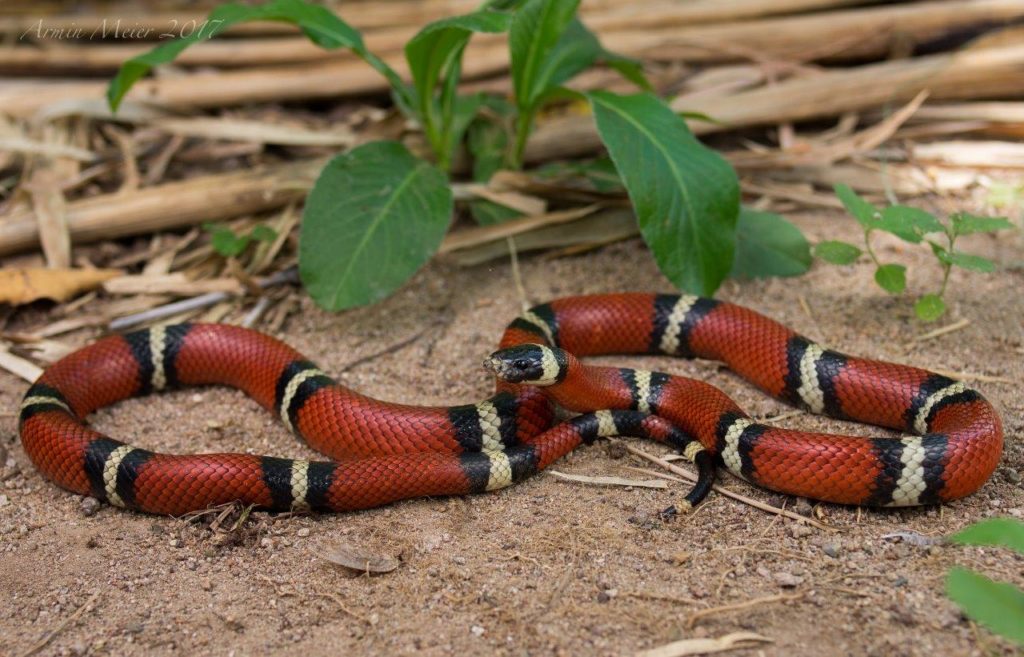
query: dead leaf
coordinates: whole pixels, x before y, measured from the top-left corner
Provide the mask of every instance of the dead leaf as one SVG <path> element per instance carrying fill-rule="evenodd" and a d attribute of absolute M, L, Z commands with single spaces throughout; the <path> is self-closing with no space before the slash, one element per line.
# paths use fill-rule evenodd
<path fill-rule="evenodd" d="M 549 469 L 548 474 L 562 480 L 588 484 L 602 486 L 617 486 L 647 488 L 660 489 L 664 489 L 669 486 L 666 481 L 657 479 L 639 480 L 630 479 L 614 476 L 590 476 L 569 474 Z"/>
<path fill-rule="evenodd" d="M 716 638 L 702 638 L 686 639 L 667 644 L 648 650 L 637 653 L 636 657 L 679 657 L 755 647 L 756 645 L 764 643 L 773 643 L 772 639 L 750 632 L 735 632 Z"/>
<path fill-rule="evenodd" d="M 358 572 L 369 573 L 388 573 L 398 568 L 399 564 L 398 560 L 390 556 L 374 554 L 362 549 L 346 543 L 340 543 L 317 556 L 330 562 Z"/>
<path fill-rule="evenodd" d="M 68 300 L 81 293 L 95 289 L 105 281 L 123 274 L 122 270 L 110 269 L 60 269 L 26 268 L 0 270 L 0 303 L 8 303 L 14 305 L 20 305 L 44 298 L 60 302 Z"/>

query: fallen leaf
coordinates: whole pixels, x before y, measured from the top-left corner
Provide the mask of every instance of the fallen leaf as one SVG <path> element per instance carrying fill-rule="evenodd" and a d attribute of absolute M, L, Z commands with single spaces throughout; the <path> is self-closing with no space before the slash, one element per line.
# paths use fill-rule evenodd
<path fill-rule="evenodd" d="M 736 632 L 716 638 L 698 638 L 681 640 L 637 653 L 636 657 L 679 657 L 740 649 L 750 648 L 762 643 L 772 643 L 772 639 L 751 632 Z"/>
<path fill-rule="evenodd" d="M 391 556 L 374 554 L 346 543 L 340 543 L 318 555 L 329 562 L 360 572 L 369 573 L 388 573 L 398 568 L 400 562 Z"/>
<path fill-rule="evenodd" d="M 14 305 L 20 305 L 44 298 L 60 302 L 68 300 L 81 293 L 95 289 L 103 282 L 122 274 L 122 270 L 110 269 L 60 269 L 26 268 L 0 270 L 0 303 L 8 303 Z"/>

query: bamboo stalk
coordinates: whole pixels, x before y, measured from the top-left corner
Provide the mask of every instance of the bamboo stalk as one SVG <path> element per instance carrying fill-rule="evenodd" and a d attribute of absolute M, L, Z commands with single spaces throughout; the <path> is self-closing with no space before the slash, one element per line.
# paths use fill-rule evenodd
<path fill-rule="evenodd" d="M 66 206 L 66 221 L 72 241 L 80 243 L 169 229 L 276 208 L 303 198 L 326 160 L 318 159 L 257 168 L 242 172 L 205 176 L 124 193 L 99 196 L 71 202 Z M 21 213 L 0 223 L 0 256 L 34 248 L 39 244 L 38 229 L 33 213 Z"/>
<path fill-rule="evenodd" d="M 692 27 L 600 32 L 606 46 L 629 55 L 668 60 L 725 61 L 752 56 L 780 59 L 834 55 L 837 48 L 844 57 L 878 55 L 888 51 L 893 36 L 921 41 L 935 39 L 954 31 L 1024 18 L 1024 4 L 1018 0 L 957 0 L 916 3 Z M 386 82 L 371 68 L 353 58 L 322 54 L 312 62 L 283 66 L 249 67 L 242 70 L 143 80 L 128 97 L 160 105 L 206 107 L 248 103 L 359 95 L 386 92 Z M 6 80 L 8 89 L 0 92 L 0 109 L 16 116 L 26 116 L 51 103 L 76 98 L 102 96 L 106 82 L 64 83 L 34 80 Z M 468 50 L 463 72 L 467 80 L 503 72 L 508 66 L 507 48 L 499 37 L 475 39 Z M 403 76 L 407 73 L 403 55 L 398 50 L 383 55 Z M 314 52 L 299 44 L 281 47 L 289 53 Z M 209 43 L 208 53 L 224 53 L 228 47 Z M 259 44 L 245 48 L 257 60 Z"/>
<path fill-rule="evenodd" d="M 762 124 L 804 120 L 837 115 L 892 103 L 906 102 L 923 90 L 929 90 L 931 100 L 1024 95 L 1024 44 L 998 48 L 972 49 L 953 54 L 943 54 L 827 71 L 812 76 L 790 79 L 775 85 L 732 94 L 688 99 L 684 96 L 672 101 L 673 110 L 703 113 L 715 119 L 716 123 L 690 122 L 695 133 L 705 134 Z M 532 162 L 589 154 L 600 149 L 600 141 L 593 123 L 580 120 L 578 115 L 553 120 L 540 126 L 532 136 L 526 150 L 526 160 Z"/>

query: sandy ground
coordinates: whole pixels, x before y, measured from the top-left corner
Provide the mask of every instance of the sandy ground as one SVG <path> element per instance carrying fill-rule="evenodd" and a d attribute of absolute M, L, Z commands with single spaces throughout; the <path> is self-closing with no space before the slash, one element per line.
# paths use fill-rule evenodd
<path fill-rule="evenodd" d="M 719 297 L 755 308 L 834 348 L 860 355 L 1006 378 L 1015 383 L 977 383 L 1003 414 L 1008 441 L 1001 467 L 978 495 L 938 508 L 886 511 L 809 504 L 725 478 L 726 486 L 761 500 L 818 515 L 835 530 L 823 532 L 713 494 L 696 513 L 666 521 L 657 517 L 684 489 L 594 488 L 541 475 L 507 490 L 473 497 L 406 501 L 386 508 L 341 515 L 297 516 L 255 512 L 233 535 L 211 529 L 209 518 L 192 521 L 142 515 L 104 506 L 97 511 L 38 476 L 19 445 L 14 414 L 27 384 L 0 372 L 0 445 L 4 450 L 0 504 L 0 654 L 21 655 L 54 630 L 60 630 L 37 654 L 75 655 L 254 654 L 625 655 L 678 639 L 750 631 L 772 639 L 751 655 L 1012 655 L 1011 647 L 965 621 L 943 594 L 944 574 L 955 562 L 1024 585 L 1024 560 L 1003 550 L 918 546 L 887 540 L 884 535 L 905 530 L 938 537 L 992 515 L 1024 516 L 1024 401 L 1019 392 L 1024 376 L 1024 280 L 1021 241 L 979 237 L 966 245 L 1016 267 L 993 275 L 954 273 L 949 321 L 967 318 L 968 327 L 926 342 L 913 339 L 928 329 L 913 320 L 909 299 L 888 297 L 872 284 L 869 265 L 821 266 L 800 279 L 726 283 Z M 507 263 L 462 270 L 433 264 L 397 295 L 379 305 L 338 315 L 318 311 L 306 298 L 281 335 L 329 372 L 429 326 L 411 346 L 354 368 L 340 379 L 366 394 L 423 405 L 462 403 L 487 396 L 490 384 L 478 365 L 520 306 Z M 244 451 L 310 458 L 280 424 L 237 391 L 202 388 L 129 401 L 97 413 L 91 422 L 110 435 L 162 451 Z M 523 283 L 532 303 L 567 294 L 627 290 L 670 290 L 639 241 L 633 240 L 573 259 L 523 258 Z M 788 411 L 716 364 L 664 358 L 604 358 L 613 362 L 699 377 L 724 389 L 757 417 Z M 646 478 L 630 468 L 646 464 L 598 445 L 580 450 L 555 466 L 564 472 Z M 341 544 L 400 559 L 400 568 L 382 576 L 353 575 L 318 556 Z M 926 259 L 884 240 L 880 254 L 909 264 L 912 291 L 934 287 L 938 276 Z M 850 220 L 823 215 L 799 221 L 811 239 L 857 236 Z M 775 594 L 795 598 L 714 615 L 687 626 L 693 611 Z M 852 430 L 842 423 L 803 414 L 786 421 L 798 428 Z"/>

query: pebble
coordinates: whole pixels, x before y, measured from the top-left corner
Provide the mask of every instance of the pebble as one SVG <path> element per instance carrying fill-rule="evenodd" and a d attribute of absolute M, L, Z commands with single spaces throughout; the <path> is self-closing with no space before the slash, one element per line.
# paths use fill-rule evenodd
<path fill-rule="evenodd" d="M 805 498 L 797 498 L 797 499 L 793 506 L 793 511 L 801 515 L 810 516 L 813 510 L 812 504 Z"/>
<path fill-rule="evenodd" d="M 308 537 L 310 534 L 310 529 L 305 527 L 298 529 L 297 533 L 296 531 L 297 536 L 302 537 Z"/>
<path fill-rule="evenodd" d="M 471 633 L 476 636 L 479 637 L 483 636 L 486 631 L 484 627 L 477 625 L 473 625 L 470 629 Z"/>
<path fill-rule="evenodd" d="M 811 529 L 804 524 L 800 523 L 801 524 L 793 524 L 789 526 L 789 534 L 794 538 L 800 539 L 809 536 L 813 533 Z"/>
<path fill-rule="evenodd" d="M 803 578 L 787 572 L 779 572 L 774 575 L 775 582 L 782 588 L 793 588 L 800 584 L 804 581 Z"/>
<path fill-rule="evenodd" d="M 90 517 L 96 514 L 100 507 L 100 503 L 97 499 L 90 497 L 86 497 L 81 500 L 79 507 L 82 513 L 85 517 Z"/>
<path fill-rule="evenodd" d="M 1017 471 L 1008 467 L 1004 472 L 1004 477 L 1007 482 L 1014 484 L 1020 484 L 1022 480 L 1021 474 Z"/>
<path fill-rule="evenodd" d="M 5 494 L 0 494 L 0 507 L 8 506 L 9 502 L 9 497 Z"/>
<path fill-rule="evenodd" d="M 177 548 L 181 546 L 181 542 L 178 538 L 174 538 L 169 541 L 169 543 L 170 547 Z"/>
<path fill-rule="evenodd" d="M 822 549 L 824 553 L 828 556 L 832 558 L 838 558 L 839 554 L 839 548 L 836 544 L 832 543 L 826 543 Z"/>

